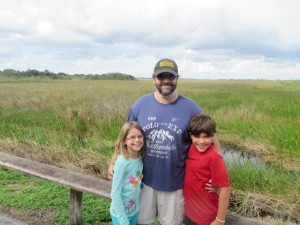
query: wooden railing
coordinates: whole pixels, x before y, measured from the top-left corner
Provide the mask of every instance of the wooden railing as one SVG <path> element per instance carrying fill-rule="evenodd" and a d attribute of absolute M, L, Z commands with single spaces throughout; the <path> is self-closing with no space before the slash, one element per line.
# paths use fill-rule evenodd
<path fill-rule="evenodd" d="M 105 198 L 110 199 L 111 197 L 110 193 L 111 189 L 111 182 L 109 181 L 78 173 L 30 160 L 12 155 L 0 152 L 0 166 L 27 174 L 33 176 L 41 178 L 70 188 L 70 225 L 82 225 L 82 196 L 84 192 L 93 194 L 94 195 Z M 228 214 L 226 220 L 226 225 L 266 225 L 266 223 L 259 222 L 246 218 L 234 215 Z"/>

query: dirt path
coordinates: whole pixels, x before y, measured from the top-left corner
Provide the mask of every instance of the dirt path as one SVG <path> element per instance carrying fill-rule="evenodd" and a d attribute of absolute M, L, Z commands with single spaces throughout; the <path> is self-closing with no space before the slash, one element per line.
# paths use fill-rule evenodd
<path fill-rule="evenodd" d="M 29 210 L 27 211 L 21 212 L 13 208 L 9 207 L 10 208 L 5 208 L 0 206 L 0 219 L 1 225 L 46 225 L 44 224 L 51 225 L 57 225 L 57 223 L 53 222 L 53 217 L 55 213 L 54 211 L 45 212 Z"/>
<path fill-rule="evenodd" d="M 0 212 L 0 221 L 1 225 L 27 225 L 29 224 L 20 221 L 7 214 Z"/>

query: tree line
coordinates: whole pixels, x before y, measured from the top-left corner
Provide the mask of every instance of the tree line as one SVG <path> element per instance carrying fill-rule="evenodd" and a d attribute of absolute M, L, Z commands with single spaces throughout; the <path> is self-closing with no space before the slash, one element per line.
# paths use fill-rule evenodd
<path fill-rule="evenodd" d="M 89 80 L 137 80 L 134 76 L 117 72 L 106 73 L 101 75 L 95 74 L 74 74 L 72 75 L 61 72 L 57 73 L 52 72 L 48 70 L 40 71 L 33 69 L 29 69 L 25 71 L 19 71 L 12 69 L 6 69 L 2 71 L 0 71 L 0 77 L 14 80 L 30 78 L 44 79 L 57 80 L 72 80 L 76 79 Z"/>

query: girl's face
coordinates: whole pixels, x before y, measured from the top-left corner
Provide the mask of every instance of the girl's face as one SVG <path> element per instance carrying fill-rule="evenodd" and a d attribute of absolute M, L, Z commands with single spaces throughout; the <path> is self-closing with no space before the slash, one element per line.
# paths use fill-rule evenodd
<path fill-rule="evenodd" d="M 202 133 L 198 136 L 191 135 L 192 142 L 196 148 L 199 152 L 204 152 L 210 147 L 213 142 L 213 137 L 210 137 L 203 133 Z"/>
<path fill-rule="evenodd" d="M 136 158 L 138 155 L 138 153 L 142 148 L 144 144 L 144 136 L 143 136 L 141 131 L 135 128 L 134 128 L 129 131 L 125 140 L 124 143 L 127 147 L 128 153 L 130 158 Z"/>

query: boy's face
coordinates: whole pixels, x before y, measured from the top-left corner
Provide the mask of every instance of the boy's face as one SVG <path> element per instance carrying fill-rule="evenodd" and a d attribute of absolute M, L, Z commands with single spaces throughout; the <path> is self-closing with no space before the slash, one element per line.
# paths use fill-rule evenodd
<path fill-rule="evenodd" d="M 203 133 L 202 133 L 198 136 L 191 135 L 192 142 L 196 148 L 199 152 L 204 152 L 210 147 L 213 142 L 213 137 L 210 137 Z"/>

